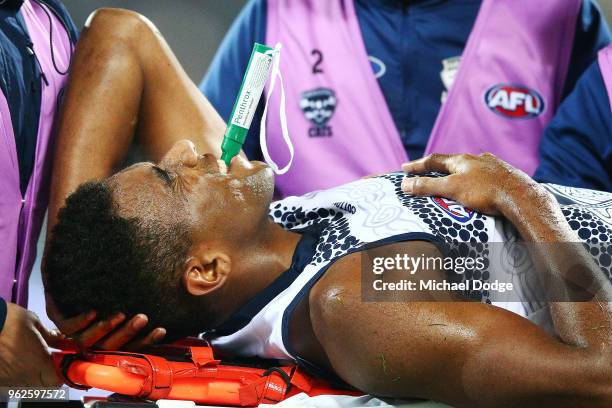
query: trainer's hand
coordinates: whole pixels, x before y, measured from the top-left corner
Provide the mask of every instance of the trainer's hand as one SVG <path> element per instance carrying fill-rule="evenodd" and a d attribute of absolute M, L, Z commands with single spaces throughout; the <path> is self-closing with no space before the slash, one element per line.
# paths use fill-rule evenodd
<path fill-rule="evenodd" d="M 166 331 L 162 328 L 157 328 L 153 330 L 144 337 L 137 340 L 133 340 L 149 322 L 145 314 L 136 314 L 125 324 L 125 315 L 119 313 L 104 320 L 96 321 L 96 312 L 92 311 L 70 318 L 65 318 L 58 310 L 50 296 L 46 295 L 46 306 L 47 314 L 62 332 L 73 339 L 76 346 L 83 351 L 91 348 L 107 350 L 138 350 L 146 346 L 160 342 L 165 337 Z"/>
<path fill-rule="evenodd" d="M 432 171 L 449 174 L 440 178 L 431 177 L 417 177 L 405 178 L 402 182 L 402 189 L 407 193 L 415 195 L 442 196 L 456 201 L 466 206 L 481 212 L 493 215 L 499 214 L 508 205 L 512 205 L 519 196 L 531 188 L 538 188 L 537 184 L 526 174 L 489 153 L 484 153 L 477 156 L 469 154 L 448 155 L 444 154 L 434 154 L 402 165 L 402 169 L 407 173 L 419 174 Z"/>
<path fill-rule="evenodd" d="M 64 337 L 56 331 L 50 331 L 42 325 L 35 314 L 13 303 L 7 303 L 7 315 L 5 323 L 0 335 L 0 386 L 56 386 L 62 383 L 56 371 L 48 346 L 57 347 Z"/>

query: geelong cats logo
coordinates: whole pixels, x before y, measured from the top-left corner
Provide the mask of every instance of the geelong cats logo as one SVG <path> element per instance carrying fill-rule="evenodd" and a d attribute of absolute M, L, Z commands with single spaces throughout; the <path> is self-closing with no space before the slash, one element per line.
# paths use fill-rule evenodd
<path fill-rule="evenodd" d="M 544 110 L 545 106 L 543 98 L 535 91 L 525 86 L 513 84 L 502 84 L 495 85 L 487 90 L 485 94 L 485 102 L 490 110 L 499 115 L 513 119 L 527 119 L 535 117 L 541 114 Z"/>
<path fill-rule="evenodd" d="M 300 107 L 304 114 L 305 118 L 311 122 L 314 126 L 310 127 L 308 134 L 311 137 L 329 137 L 333 134 L 331 126 L 327 125 L 334 113 L 337 102 L 335 92 L 327 88 L 316 88 L 302 93 L 300 103 Z"/>

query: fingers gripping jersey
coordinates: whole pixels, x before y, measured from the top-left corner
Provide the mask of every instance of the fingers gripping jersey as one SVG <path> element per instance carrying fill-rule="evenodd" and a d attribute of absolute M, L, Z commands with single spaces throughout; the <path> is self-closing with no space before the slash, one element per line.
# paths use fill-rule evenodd
<path fill-rule="evenodd" d="M 466 292 L 466 296 L 502 307 L 526 317 L 548 329 L 550 324 L 545 302 L 538 302 L 529 279 L 534 276 L 532 264 L 521 259 L 529 259 L 528 255 L 519 251 L 516 245 L 520 240 L 514 228 L 506 221 L 499 217 L 486 216 L 447 199 L 432 197 L 414 197 L 401 192 L 401 181 L 406 176 L 402 173 L 392 173 L 377 177 L 359 180 L 333 189 L 317 191 L 298 197 L 289 197 L 271 204 L 270 215 L 274 221 L 287 229 L 304 233 L 297 248 L 293 267 L 262 293 L 250 301 L 237 313 L 241 318 L 232 319 L 217 330 L 205 334 L 215 346 L 237 355 L 302 360 L 292 352 L 288 343 L 288 322 L 294 309 L 316 282 L 334 262 L 345 255 L 382 245 L 411 240 L 421 240 L 451 244 L 453 250 L 473 257 L 481 253 L 488 261 L 483 268 L 455 276 L 459 282 L 470 280 L 491 281 L 503 275 L 506 281 L 510 275 L 519 292 L 507 298 L 494 297 L 487 290 L 474 290 Z M 547 189 L 556 197 L 570 226 L 575 230 L 609 279 L 612 275 L 610 268 L 611 258 L 609 242 L 612 235 L 612 194 L 595 191 L 546 184 Z M 296 267 L 295 260 L 299 258 L 301 263 Z"/>

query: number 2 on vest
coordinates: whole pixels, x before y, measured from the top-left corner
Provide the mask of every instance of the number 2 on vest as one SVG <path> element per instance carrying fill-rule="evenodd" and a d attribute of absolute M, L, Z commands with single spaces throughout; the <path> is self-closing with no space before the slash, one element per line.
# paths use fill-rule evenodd
<path fill-rule="evenodd" d="M 312 68 L 312 73 L 315 74 L 323 73 L 323 69 L 319 67 L 322 64 L 323 60 L 323 55 L 321 51 L 317 49 L 313 49 L 311 52 L 311 55 L 315 56 L 316 60 L 313 65 Z"/>

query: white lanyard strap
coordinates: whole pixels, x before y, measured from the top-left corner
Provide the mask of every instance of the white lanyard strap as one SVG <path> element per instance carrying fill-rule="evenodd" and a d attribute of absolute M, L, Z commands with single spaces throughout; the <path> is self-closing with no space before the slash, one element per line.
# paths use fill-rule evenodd
<path fill-rule="evenodd" d="M 289 169 L 292 163 L 294 156 L 294 148 L 289 135 L 287 123 L 285 103 L 285 93 L 283 80 L 280 68 L 280 56 L 281 44 L 277 43 L 273 50 L 267 51 L 266 54 L 272 55 L 272 69 L 270 86 L 267 93 L 266 101 L 260 124 L 260 144 L 263 156 L 265 161 L 272 169 L 275 173 L 280 175 L 286 173 Z M 280 82 L 281 94 L 279 114 L 283 139 L 289 149 L 290 155 L 290 159 L 286 166 L 280 169 L 271 157 L 268 151 L 266 136 L 266 121 L 269 101 L 275 87 L 277 76 Z"/>

